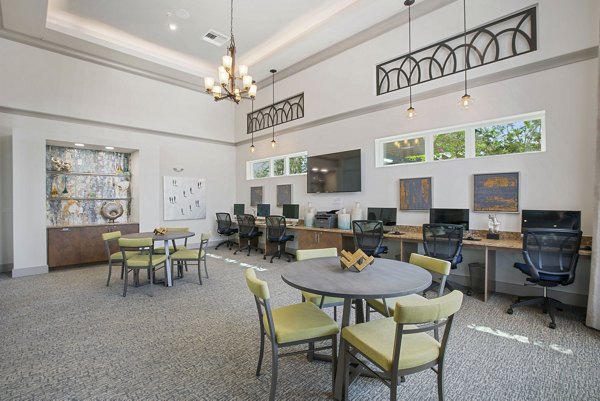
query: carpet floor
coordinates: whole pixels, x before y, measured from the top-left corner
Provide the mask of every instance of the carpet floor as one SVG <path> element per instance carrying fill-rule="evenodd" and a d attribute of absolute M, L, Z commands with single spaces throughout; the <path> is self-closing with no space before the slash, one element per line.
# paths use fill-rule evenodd
<path fill-rule="evenodd" d="M 154 286 L 154 297 L 149 297 L 149 286 L 130 287 L 126 298 L 122 297 L 122 281 L 114 274 L 110 287 L 106 287 L 107 265 L 102 265 L 53 271 L 45 275 L 0 280 L 0 400 L 268 400 L 270 380 L 270 349 L 266 353 L 262 376 L 254 375 L 258 356 L 259 329 L 255 303 L 245 284 L 242 273 L 245 268 L 256 268 L 258 276 L 268 282 L 274 307 L 299 302 L 300 294 L 281 280 L 280 273 L 286 262 L 277 260 L 271 265 L 259 255 L 236 255 L 227 249 L 211 250 L 208 256 L 209 277 L 201 287 L 194 267 L 171 288 Z M 446 359 L 445 394 L 447 400 L 600 400 L 600 332 L 587 328 L 574 315 L 558 312 L 556 331 L 548 328 L 548 317 L 535 308 L 518 308 L 512 316 L 505 313 L 513 298 L 496 293 L 487 304 L 467 296 L 453 326 Z M 281 400 L 322 400 L 331 398 L 330 364 L 326 362 L 308 362 L 304 355 L 280 359 L 277 398 Z M 435 372 L 426 371 L 409 376 L 399 389 L 399 400 L 437 400 Z M 382 400 L 390 398 L 387 387 L 373 379 L 360 377 L 349 389 L 349 398 L 353 400 Z"/>

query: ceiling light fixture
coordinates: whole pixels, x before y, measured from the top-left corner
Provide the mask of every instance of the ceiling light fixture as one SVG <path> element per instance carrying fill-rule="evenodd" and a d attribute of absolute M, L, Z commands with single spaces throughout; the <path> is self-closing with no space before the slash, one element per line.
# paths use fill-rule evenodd
<path fill-rule="evenodd" d="M 79 147 L 83 147 L 86 145 L 82 143 L 74 143 L 75 146 Z"/>
<path fill-rule="evenodd" d="M 108 150 L 113 150 L 116 149 L 112 146 L 105 146 L 105 149 Z"/>
<path fill-rule="evenodd" d="M 173 31 L 177 30 L 178 26 L 174 20 L 173 19 L 173 13 L 171 12 L 167 12 L 168 28 L 172 31 Z"/>
<path fill-rule="evenodd" d="M 461 106 L 465 109 L 467 109 L 473 104 L 474 100 L 467 92 L 467 80 L 468 58 L 468 50 L 466 42 L 466 37 L 467 33 L 466 28 L 466 0 L 463 0 L 463 17 L 464 39 L 464 87 L 465 91 L 459 102 Z"/>
<path fill-rule="evenodd" d="M 238 70 L 238 74 L 236 77 L 236 65 L 235 58 L 236 50 L 233 29 L 233 0 L 231 0 L 230 39 L 230 43 L 226 54 L 222 59 L 222 64 L 218 69 L 219 85 L 215 85 L 215 80 L 211 77 L 204 77 L 205 91 L 212 94 L 215 101 L 226 99 L 232 99 L 237 105 L 242 98 L 254 99 L 256 97 L 257 87 L 251 76 L 248 73 L 248 67 L 245 65 L 239 65 Z M 241 86 L 238 86 L 238 80 L 241 81 Z"/>
<path fill-rule="evenodd" d="M 255 152 L 255 147 L 253 143 L 253 135 L 254 129 L 253 125 L 254 125 L 252 121 L 251 122 L 251 145 L 250 149 L 252 153 Z M 252 104 L 252 109 L 251 116 L 253 116 L 254 112 L 254 97 L 251 102 Z"/>
<path fill-rule="evenodd" d="M 409 56 L 408 54 L 409 62 L 409 72 L 408 76 L 409 96 L 409 107 L 406 111 L 406 115 L 408 119 L 413 119 L 416 115 L 416 111 L 412 104 L 412 86 L 411 82 L 412 72 L 412 58 L 411 35 L 411 6 L 414 4 L 415 0 L 405 0 L 404 3 L 405 6 L 408 6 L 408 27 L 409 49 Z"/>
<path fill-rule="evenodd" d="M 272 74 L 272 83 L 273 103 L 272 108 L 273 112 L 272 131 L 272 139 L 271 144 L 272 148 L 275 148 L 276 144 L 275 137 L 275 124 L 276 114 L 277 112 L 275 108 L 275 88 L 274 90 L 275 82 L 275 73 L 278 71 L 274 69 L 269 70 Z"/>

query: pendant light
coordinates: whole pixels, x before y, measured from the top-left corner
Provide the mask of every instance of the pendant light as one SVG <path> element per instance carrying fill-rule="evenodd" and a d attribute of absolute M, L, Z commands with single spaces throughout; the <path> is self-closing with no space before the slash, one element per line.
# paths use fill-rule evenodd
<path fill-rule="evenodd" d="M 276 144 L 275 137 L 275 120 L 276 116 L 275 101 L 275 92 L 274 88 L 275 80 L 275 73 L 278 71 L 274 69 L 269 70 L 272 74 L 272 85 L 273 101 L 273 105 L 272 107 L 273 111 L 272 132 L 272 139 L 271 144 L 272 148 L 275 148 Z"/>
<path fill-rule="evenodd" d="M 253 143 L 253 134 L 254 130 L 252 118 L 251 119 L 251 145 L 250 150 L 253 154 L 255 151 L 255 147 Z M 252 104 L 252 108 L 251 117 L 253 117 L 254 109 L 254 100 L 253 98 L 251 102 Z"/>
<path fill-rule="evenodd" d="M 411 7 L 414 3 L 415 0 L 405 0 L 404 3 L 405 6 L 408 6 L 408 27 L 409 49 L 409 72 L 408 76 L 409 96 L 409 107 L 406 111 L 406 117 L 409 119 L 413 119 L 416 115 L 416 111 L 412 104 L 412 86 L 411 82 L 412 72 L 412 58 L 411 35 Z"/>
<path fill-rule="evenodd" d="M 461 106 L 465 109 L 467 109 L 473 104 L 474 100 L 467 92 L 467 80 L 468 58 L 467 43 L 466 37 L 467 33 L 466 28 L 466 0 L 463 0 L 463 15 L 464 49 L 464 94 L 461 98 L 459 102 Z"/>

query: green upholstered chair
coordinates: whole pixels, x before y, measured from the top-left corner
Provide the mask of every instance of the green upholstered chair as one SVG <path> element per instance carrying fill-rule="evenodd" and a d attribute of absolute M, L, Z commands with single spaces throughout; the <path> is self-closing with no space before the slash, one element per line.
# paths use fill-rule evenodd
<path fill-rule="evenodd" d="M 104 233 L 101 235 L 104 242 L 107 253 L 108 259 L 109 269 L 107 283 L 106 285 L 109 286 L 112 272 L 112 266 L 113 262 L 121 262 L 121 279 L 123 279 L 125 269 L 123 259 L 123 254 L 120 250 L 114 253 L 111 253 L 110 245 L 114 242 L 118 242 L 118 240 L 122 235 L 120 231 L 112 231 L 114 232 Z M 125 256 L 127 257 L 131 256 L 135 254 L 135 252 L 126 252 Z"/>
<path fill-rule="evenodd" d="M 305 291 L 302 291 L 302 297 L 303 301 L 311 302 L 319 307 L 320 309 L 329 307 L 333 307 L 334 311 L 334 320 L 337 320 L 337 306 L 343 306 L 344 302 L 343 298 L 339 298 L 319 295 Z M 323 257 L 338 257 L 337 248 L 323 248 L 319 249 L 314 249 L 296 250 L 296 260 L 299 261 Z"/>
<path fill-rule="evenodd" d="M 179 245 L 178 247 L 175 243 L 175 240 L 172 240 L 172 245 L 169 246 L 169 254 L 171 254 L 176 251 L 180 249 L 185 249 L 187 245 L 187 238 L 185 238 L 184 241 L 184 245 Z M 166 228 L 167 232 L 189 232 L 189 228 L 188 227 L 184 227 L 176 228 L 168 227 Z M 165 254 L 165 250 L 164 246 L 160 246 L 162 247 L 155 247 L 154 249 L 154 253 L 157 254 Z"/>
<path fill-rule="evenodd" d="M 205 249 L 207 249 L 208 241 L 210 237 L 210 233 L 202 233 L 199 249 L 186 249 L 178 250 L 171 255 L 171 267 L 176 262 L 178 266 L 178 273 L 182 276 L 183 274 L 182 269 L 184 265 L 187 269 L 187 264 L 196 264 L 198 268 L 198 272 L 199 284 L 202 285 L 201 269 L 201 265 L 203 262 L 206 275 L 208 279 L 208 274 L 206 260 L 206 254 Z"/>
<path fill-rule="evenodd" d="M 366 360 L 377 366 L 381 371 L 370 370 L 390 388 L 390 400 L 396 400 L 399 377 L 419 372 L 431 368 L 438 376 L 438 400 L 443 401 L 443 380 L 444 358 L 454 316 L 461 306 L 464 295 L 459 291 L 453 291 L 447 295 L 432 299 L 406 297 L 397 301 L 395 305 L 394 317 L 381 319 L 346 327 L 342 331 L 343 366 L 344 392 L 348 394 L 350 364 L 358 364 L 355 378 L 366 366 Z M 441 343 L 425 332 L 445 326 Z"/>
<path fill-rule="evenodd" d="M 423 297 L 426 292 L 435 287 L 439 287 L 437 296 L 439 297 L 443 295 L 447 278 L 450 273 L 451 265 L 449 261 L 442 260 L 414 253 L 412 253 L 409 260 L 409 263 L 422 267 L 432 273 L 440 276 L 439 282 L 435 282 L 427 289 L 423 291 Z M 416 298 L 423 298 L 417 294 L 412 294 L 407 296 L 401 297 L 382 299 L 375 299 L 367 300 L 366 316 L 366 320 L 370 321 L 370 310 L 372 309 L 388 317 L 393 315 L 396 301 L 407 297 Z"/>
<path fill-rule="evenodd" d="M 152 238 L 131 239 L 121 238 L 118 241 L 123 257 L 125 267 L 124 286 L 123 297 L 125 297 L 127 292 L 129 271 L 134 271 L 134 281 L 139 283 L 139 269 L 147 269 L 150 280 L 150 296 L 153 296 L 153 289 L 154 273 L 161 264 L 164 269 L 166 262 L 166 255 L 153 255 L 153 242 Z M 127 252 L 132 252 L 136 254 L 127 258 Z"/>
<path fill-rule="evenodd" d="M 249 268 L 244 271 L 247 285 L 254 296 L 259 316 L 260 332 L 260 350 L 256 376 L 260 375 L 266 337 L 270 340 L 272 348 L 272 361 L 270 401 L 275 400 L 278 371 L 278 357 L 283 356 L 295 355 L 306 352 L 305 350 L 279 354 L 279 348 L 301 344 L 313 343 L 317 341 L 331 341 L 331 345 L 313 349 L 312 351 L 327 349 L 331 348 L 332 354 L 332 387 L 335 380 L 336 358 L 338 326 L 336 322 L 312 303 L 305 302 L 272 309 L 270 303 L 270 295 L 267 283 L 257 278 L 254 269 Z"/>

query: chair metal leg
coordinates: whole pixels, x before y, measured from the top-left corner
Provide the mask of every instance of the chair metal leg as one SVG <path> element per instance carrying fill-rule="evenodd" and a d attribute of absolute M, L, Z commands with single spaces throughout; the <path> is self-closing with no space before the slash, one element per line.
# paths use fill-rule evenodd
<path fill-rule="evenodd" d="M 332 388 L 332 392 L 336 391 L 335 390 L 335 381 L 337 370 L 337 350 L 338 352 L 337 345 L 337 334 L 332 337 Z"/>
<path fill-rule="evenodd" d="M 112 270 L 112 259 L 109 259 L 109 268 L 108 277 L 107 281 L 106 286 L 109 286 Z"/>
<path fill-rule="evenodd" d="M 256 374 L 257 377 L 260 376 L 261 367 L 263 359 L 264 352 L 265 338 L 265 334 L 261 329 L 261 331 L 260 338 L 261 336 L 260 345 L 260 350 Z"/>
<path fill-rule="evenodd" d="M 343 361 L 343 378 L 342 397 L 339 399 L 348 399 L 348 389 L 350 377 L 349 378 L 350 362 L 348 344 L 344 344 L 340 357 Z"/>
<path fill-rule="evenodd" d="M 128 271 L 125 271 L 124 280 L 124 284 L 123 297 L 126 297 L 126 295 L 128 284 Z"/>
<path fill-rule="evenodd" d="M 202 285 L 203 283 L 202 284 L 201 269 L 201 265 L 199 261 L 198 264 L 198 270 L 199 284 Z"/>
<path fill-rule="evenodd" d="M 206 275 L 206 278 L 210 278 L 209 277 L 207 269 L 207 263 L 205 258 L 203 261 L 204 262 L 204 266 Z"/>
<path fill-rule="evenodd" d="M 369 304 L 367 302 L 366 306 L 365 317 L 365 321 L 368 322 L 370 321 L 370 312 L 371 308 Z"/>
<path fill-rule="evenodd" d="M 150 296 L 153 297 L 153 281 L 155 280 L 151 279 L 150 282 Z M 166 264 L 164 268 L 166 269 Z M 155 270 L 153 269 L 152 269 L 153 271 Z"/>
<path fill-rule="evenodd" d="M 334 317 L 333 315 L 334 321 L 338 322 L 337 321 L 337 306 L 335 306 L 333 307 L 333 311 Z"/>
<path fill-rule="evenodd" d="M 391 373 L 390 378 L 391 381 L 390 386 L 390 401 L 396 401 L 397 399 L 398 376 L 397 372 L 396 371 L 396 374 Z"/>
<path fill-rule="evenodd" d="M 439 363 L 441 364 L 438 364 L 437 372 L 438 392 L 438 401 L 443 401 L 444 397 L 443 378 L 443 363 Z"/>
<path fill-rule="evenodd" d="M 278 373 L 278 348 L 277 344 L 272 344 L 272 364 L 271 385 L 270 396 L 269 401 L 275 401 L 276 390 Z"/>

